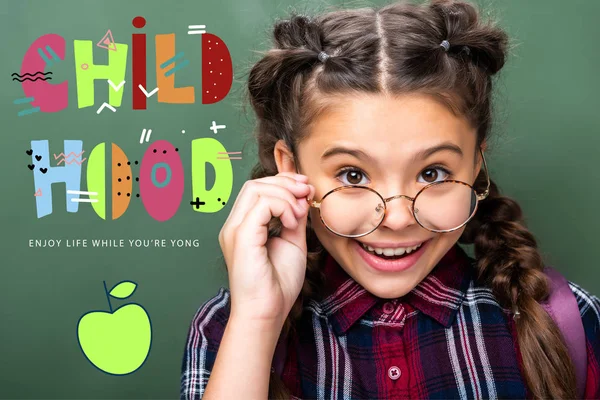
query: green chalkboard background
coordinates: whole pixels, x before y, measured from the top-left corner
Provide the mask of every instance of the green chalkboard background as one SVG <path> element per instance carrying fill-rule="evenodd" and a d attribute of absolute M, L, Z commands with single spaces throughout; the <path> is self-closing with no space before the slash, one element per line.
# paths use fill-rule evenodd
<path fill-rule="evenodd" d="M 0 172 L 2 179 L 0 210 L 0 398 L 90 399 L 95 398 L 178 398 L 181 359 L 188 326 L 197 308 L 228 281 L 221 263 L 217 235 L 256 158 L 255 147 L 249 139 L 254 117 L 241 113 L 241 91 L 248 66 L 257 57 L 252 51 L 267 48 L 270 23 L 294 9 L 311 13 L 335 4 L 353 8 L 369 4 L 380 5 L 385 1 L 363 2 L 288 0 L 224 0 L 215 2 L 192 0 L 78 0 L 3 0 L 0 4 L 2 48 L 0 130 Z M 520 0 L 480 1 L 481 6 L 499 19 L 518 45 L 513 51 L 497 87 L 496 131 L 500 136 L 488 157 L 490 172 L 505 193 L 519 200 L 548 262 L 593 293 L 600 294 L 598 194 L 600 182 L 597 163 L 600 146 L 600 122 L 599 77 L 600 53 L 598 49 L 600 2 L 592 0 Z M 86 151 L 101 142 L 118 144 L 132 160 L 140 159 L 148 145 L 138 143 L 143 128 L 152 129 L 152 140 L 166 139 L 179 149 L 186 176 L 185 194 L 179 210 L 171 220 L 158 223 L 147 214 L 140 199 L 134 198 L 127 212 L 118 220 L 101 220 L 89 205 L 81 204 L 78 213 L 67 213 L 63 184 L 54 184 L 53 213 L 41 219 L 36 218 L 33 178 L 26 153 L 32 140 L 50 140 L 50 153 L 61 152 L 63 139 L 83 140 Z M 196 86 L 196 104 L 163 104 L 150 97 L 146 111 L 132 111 L 129 83 L 118 111 L 96 114 L 96 109 L 109 98 L 106 82 L 96 81 L 95 106 L 77 109 L 73 40 L 93 40 L 95 44 L 110 28 L 117 42 L 131 45 L 132 19 L 139 15 L 146 17 L 148 41 L 148 88 L 154 88 L 154 34 L 176 33 L 177 51 L 184 51 L 191 64 L 177 73 L 176 86 Z M 108 308 L 103 281 L 110 287 L 123 280 L 133 280 L 139 285 L 130 300 L 144 305 L 152 321 L 153 342 L 149 356 L 142 368 L 127 376 L 112 376 L 99 371 L 88 362 L 79 347 L 76 334 L 77 321 L 87 311 Z M 54 67 L 53 84 L 70 79 L 69 107 L 63 112 L 16 117 L 23 106 L 12 103 L 23 95 L 20 84 L 9 79 L 12 72 L 19 71 L 22 57 L 33 40 L 46 33 L 61 34 L 67 41 L 66 59 Z M 243 160 L 233 160 L 234 182 L 230 201 L 222 211 L 210 214 L 192 211 L 190 147 L 192 138 L 215 137 L 230 151 L 243 151 Z M 203 105 L 199 101 L 201 53 L 199 36 L 187 35 L 187 25 L 202 24 L 225 41 L 232 55 L 235 78 L 229 97 L 217 104 Z M 29 248 L 29 239 L 75 239 L 199 239 L 199 248 Z M 107 63 L 107 51 L 94 47 L 94 63 Z M 213 121 L 228 126 L 215 134 L 209 129 Z M 208 168 L 207 187 L 215 179 Z M 84 163 L 82 190 L 86 190 Z M 130 63 L 125 80 L 131 80 Z M 114 307 L 125 303 L 113 300 Z"/>

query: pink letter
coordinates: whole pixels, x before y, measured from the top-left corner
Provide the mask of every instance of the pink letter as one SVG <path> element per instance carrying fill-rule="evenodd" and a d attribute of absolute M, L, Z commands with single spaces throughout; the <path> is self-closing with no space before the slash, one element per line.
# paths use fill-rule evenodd
<path fill-rule="evenodd" d="M 45 72 L 45 68 L 59 62 L 64 59 L 65 51 L 65 40 L 62 36 L 55 34 L 47 34 L 40 37 L 33 42 L 27 51 L 22 61 L 21 70 L 21 78 L 16 78 L 21 81 L 25 96 L 35 98 L 30 104 L 34 107 L 39 107 L 41 112 L 45 112 L 49 113 L 61 111 L 68 106 L 68 80 L 57 84 L 53 84 L 44 79 L 51 78 L 51 74 L 45 75 L 38 74 L 32 77 L 37 72 Z"/>

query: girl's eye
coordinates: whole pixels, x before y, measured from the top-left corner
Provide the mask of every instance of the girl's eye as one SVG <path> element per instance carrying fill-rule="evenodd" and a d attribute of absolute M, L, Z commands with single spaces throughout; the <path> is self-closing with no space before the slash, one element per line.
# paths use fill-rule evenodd
<path fill-rule="evenodd" d="M 448 178 L 451 174 L 451 172 L 445 168 L 440 166 L 434 166 L 436 167 L 431 167 L 424 170 L 423 171 L 420 176 L 424 176 L 425 182 L 423 183 L 431 183 L 436 182 L 440 175 L 439 170 L 443 174 L 443 178 L 440 180 L 442 181 Z"/>
<path fill-rule="evenodd" d="M 366 184 L 361 182 L 366 175 L 363 171 L 357 168 L 351 167 L 346 167 L 341 170 L 336 176 L 344 185 L 362 185 Z"/>
<path fill-rule="evenodd" d="M 363 181 L 363 179 L 368 181 L 367 176 L 362 170 L 354 167 L 345 167 L 339 171 L 336 177 L 339 180 L 345 185 L 365 185 L 368 183 Z M 442 181 L 448 179 L 452 174 L 449 170 L 441 166 L 432 166 L 422 171 L 420 176 L 426 179 L 421 183 L 432 183 L 438 181 L 438 179 Z"/>

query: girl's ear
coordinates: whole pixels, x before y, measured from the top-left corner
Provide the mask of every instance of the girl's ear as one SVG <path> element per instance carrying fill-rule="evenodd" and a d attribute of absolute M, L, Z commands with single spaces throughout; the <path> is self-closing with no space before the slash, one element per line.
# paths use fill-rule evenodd
<path fill-rule="evenodd" d="M 279 139 L 274 147 L 274 158 L 277 165 L 278 173 L 285 172 L 291 172 L 295 173 L 296 169 L 293 155 L 283 140 Z"/>

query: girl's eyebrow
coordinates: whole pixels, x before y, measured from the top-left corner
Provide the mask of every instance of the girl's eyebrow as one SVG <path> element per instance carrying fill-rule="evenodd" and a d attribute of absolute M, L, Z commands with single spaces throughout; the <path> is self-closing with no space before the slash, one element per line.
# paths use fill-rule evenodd
<path fill-rule="evenodd" d="M 462 149 L 458 146 L 450 141 L 446 141 L 435 146 L 418 151 L 411 157 L 411 162 L 415 162 L 421 159 L 424 159 L 439 151 L 450 151 L 462 158 L 464 155 Z M 325 161 L 326 159 L 339 154 L 347 154 L 365 162 L 375 163 L 375 159 L 362 150 L 358 149 L 341 146 L 336 146 L 326 150 L 321 157 L 321 162 Z"/>
<path fill-rule="evenodd" d="M 374 159 L 369 155 L 363 151 L 359 149 L 355 149 L 342 146 L 336 146 L 326 150 L 321 157 L 321 162 L 323 162 L 328 158 L 341 154 L 347 154 L 361 160 L 368 162 L 374 162 Z"/>
<path fill-rule="evenodd" d="M 461 148 L 455 144 L 449 141 L 447 141 L 426 149 L 421 150 L 414 154 L 411 161 L 415 162 L 421 159 L 425 159 L 437 152 L 442 151 L 450 151 L 456 154 L 461 158 L 463 158 L 463 152 Z"/>

